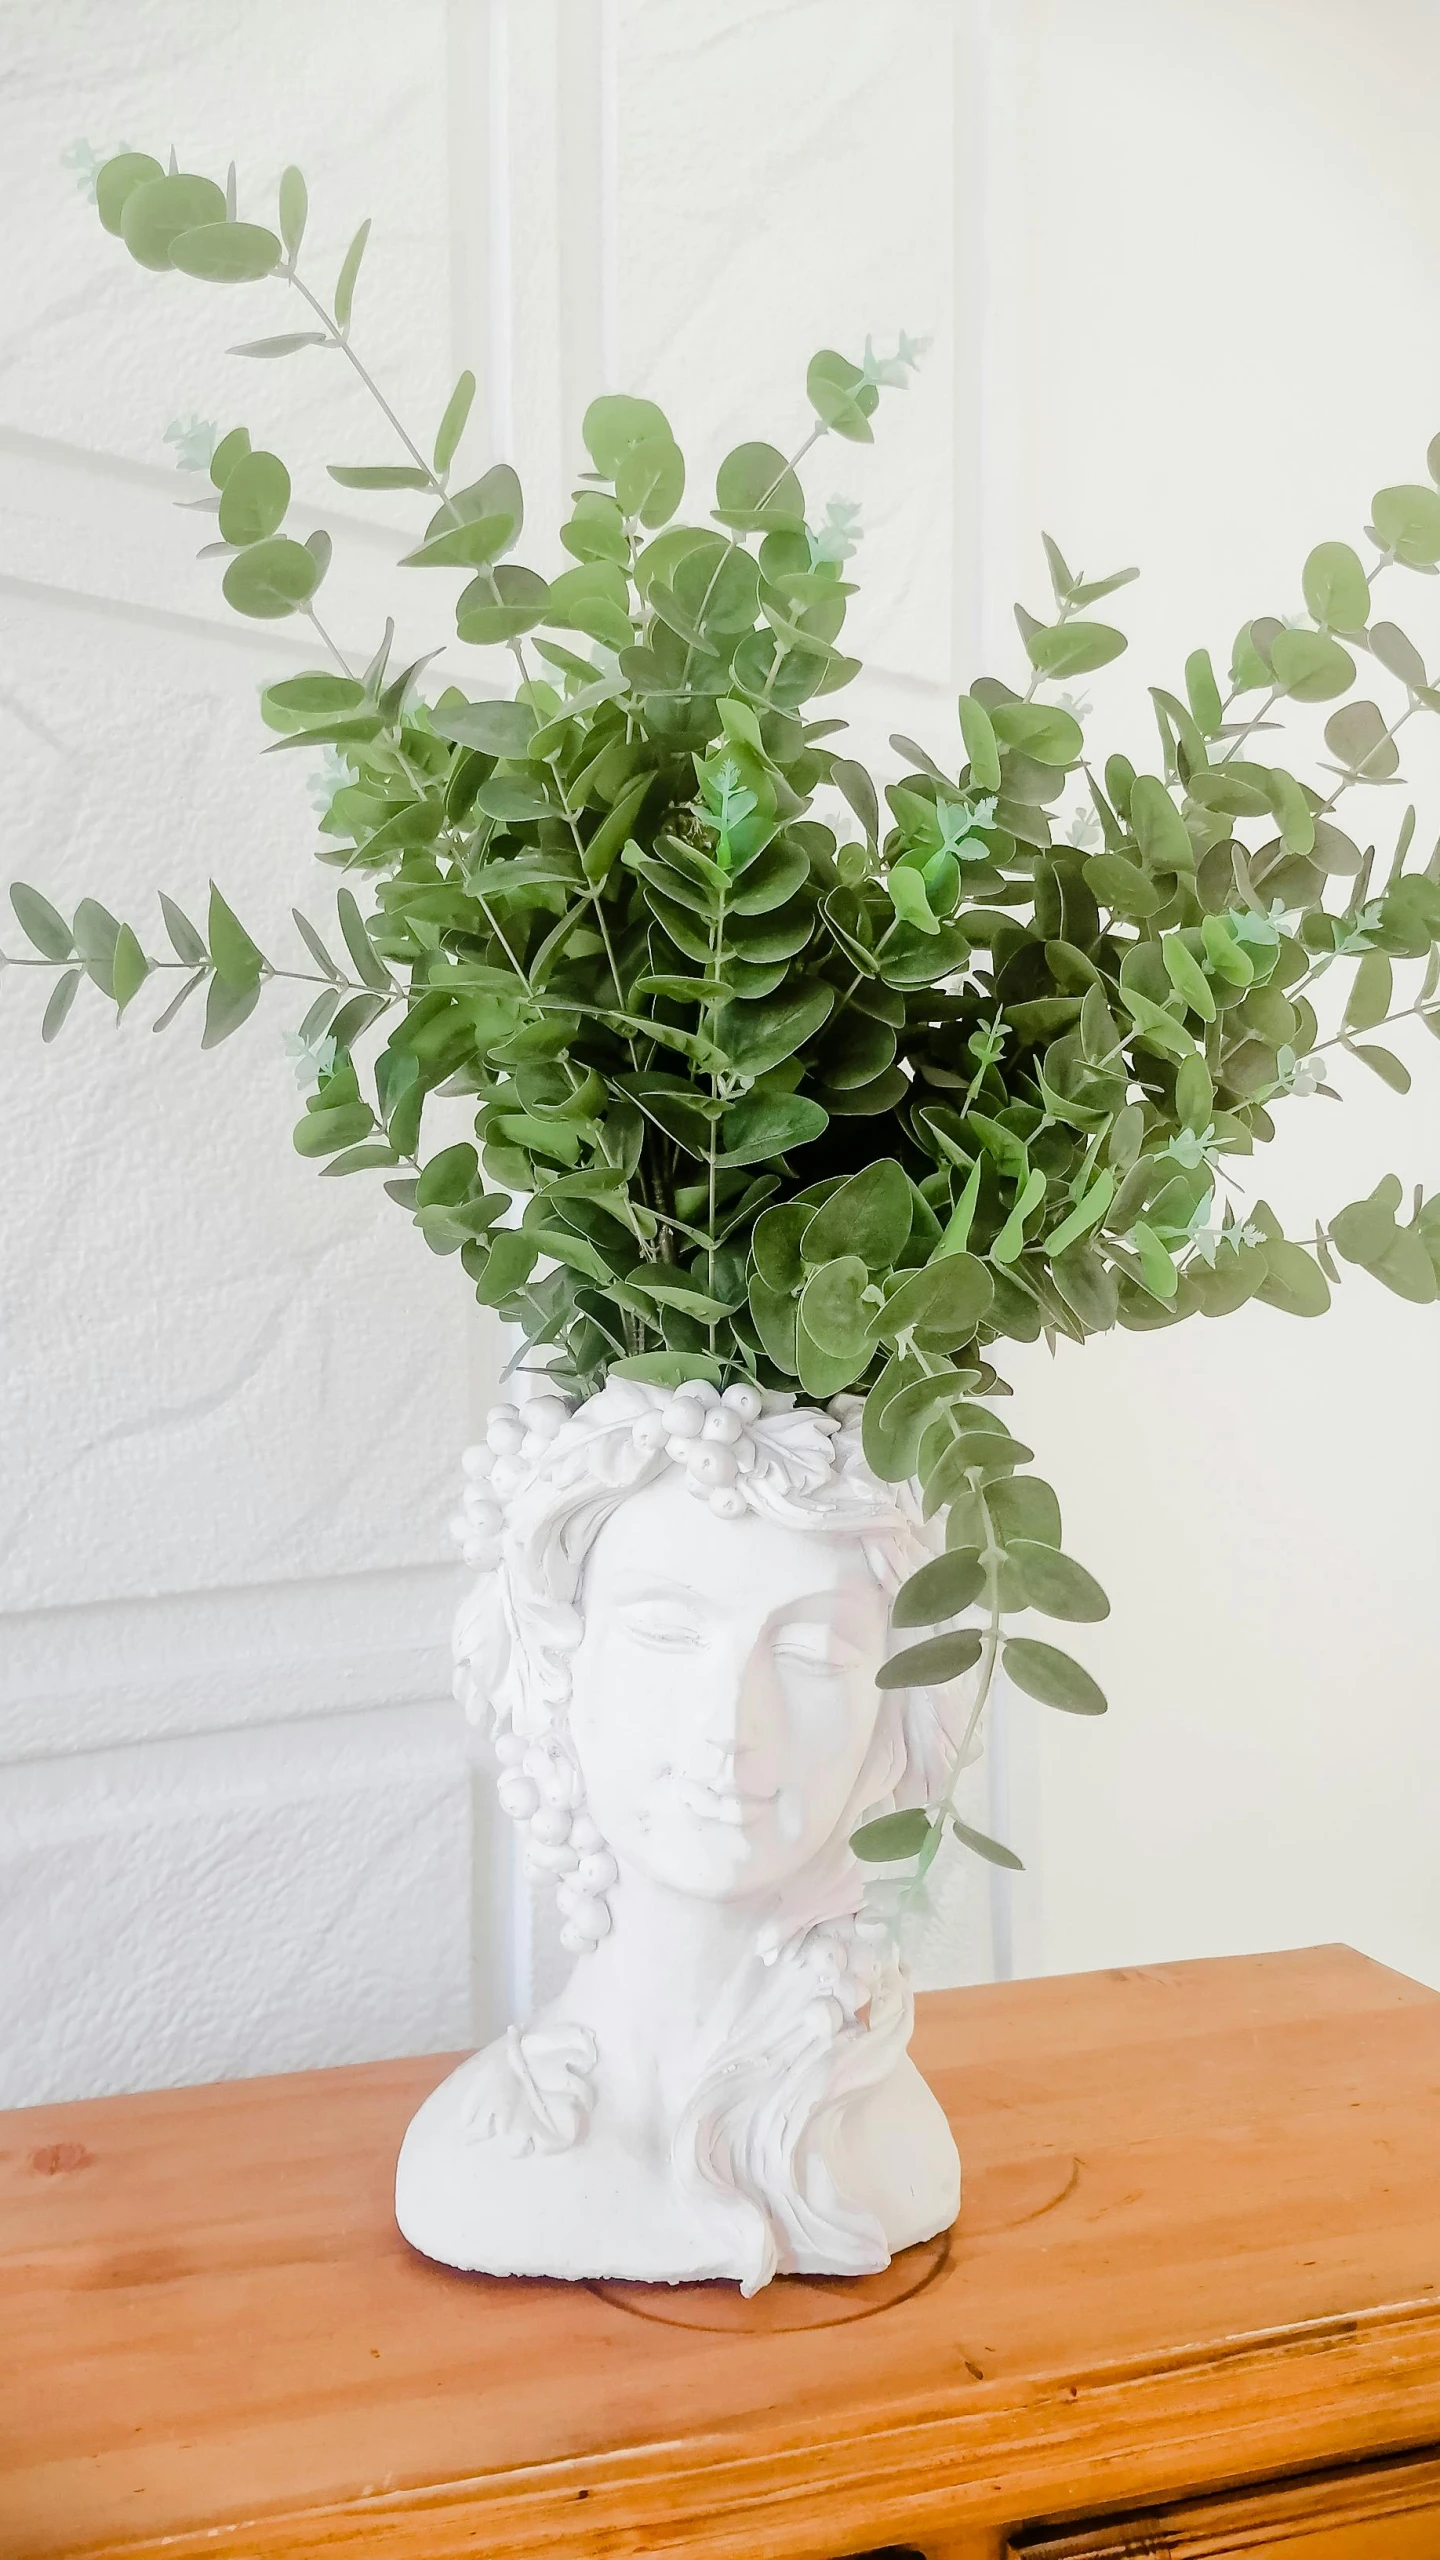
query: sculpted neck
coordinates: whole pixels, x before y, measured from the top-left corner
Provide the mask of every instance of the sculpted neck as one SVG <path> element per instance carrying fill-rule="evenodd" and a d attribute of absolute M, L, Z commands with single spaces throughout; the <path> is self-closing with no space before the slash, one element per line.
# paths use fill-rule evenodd
<path fill-rule="evenodd" d="M 606 2060 L 646 2083 L 651 2104 L 683 2103 L 695 2080 L 697 2065 L 714 2045 L 739 1976 L 761 1963 L 757 1946 L 770 1901 L 715 1901 L 676 1892 L 627 1866 L 612 1897 L 613 1927 L 601 1946 L 581 1959 L 550 2014 L 591 2026 Z"/>

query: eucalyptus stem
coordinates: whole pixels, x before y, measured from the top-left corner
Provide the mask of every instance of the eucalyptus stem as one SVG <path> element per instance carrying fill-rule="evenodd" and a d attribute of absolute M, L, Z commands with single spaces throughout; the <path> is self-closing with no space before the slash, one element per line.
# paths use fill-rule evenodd
<path fill-rule="evenodd" d="M 1372 1024 L 1353 1026 L 1314 1044 L 1304 1053 L 1308 1058 L 1337 1047 L 1352 1049 L 1356 1040 L 1367 1038 L 1372 1032 L 1388 1028 L 1413 1018 L 1426 1022 L 1440 1022 L 1440 1002 L 1417 1001 L 1411 1005 L 1388 1013 Z"/>

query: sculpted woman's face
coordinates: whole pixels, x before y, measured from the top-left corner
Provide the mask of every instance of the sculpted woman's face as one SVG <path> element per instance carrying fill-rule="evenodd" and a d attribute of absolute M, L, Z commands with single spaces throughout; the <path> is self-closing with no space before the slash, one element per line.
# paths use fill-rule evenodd
<path fill-rule="evenodd" d="M 857 1538 L 793 1530 L 752 1515 L 722 1521 L 669 1476 L 624 1501 L 604 1525 L 590 1554 L 582 1598 L 585 1632 L 572 1661 L 571 1732 L 583 1774 L 589 1811 L 618 1858 L 672 1889 L 721 1900 L 761 1892 L 800 1870 L 827 1843 L 845 1811 L 871 1744 L 881 1703 L 873 1683 L 885 1651 L 887 1605 Z"/>

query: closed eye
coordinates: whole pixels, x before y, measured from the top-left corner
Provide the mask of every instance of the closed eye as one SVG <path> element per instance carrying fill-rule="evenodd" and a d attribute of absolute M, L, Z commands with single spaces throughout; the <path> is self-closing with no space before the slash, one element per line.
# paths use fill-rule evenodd
<path fill-rule="evenodd" d="M 626 1613 L 626 1627 L 632 1638 L 652 1649 L 686 1651 L 698 1649 L 703 1641 L 701 1630 L 688 1620 L 634 1612 Z"/>
<path fill-rule="evenodd" d="M 818 1643 L 800 1637 L 792 1639 L 781 1638 L 773 1647 L 775 1659 L 786 1666 L 818 1677 L 838 1677 L 854 1669 L 861 1658 L 854 1648 L 837 1643 Z"/>

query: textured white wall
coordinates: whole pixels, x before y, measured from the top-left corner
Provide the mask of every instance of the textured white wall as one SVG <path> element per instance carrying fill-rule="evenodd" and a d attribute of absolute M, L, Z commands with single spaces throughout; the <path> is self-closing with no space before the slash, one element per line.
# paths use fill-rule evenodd
<path fill-rule="evenodd" d="M 194 900 L 213 871 L 277 958 L 313 873 L 303 776 L 257 755 L 254 688 L 305 649 L 223 612 L 161 437 L 172 415 L 244 416 L 296 461 L 299 517 L 336 533 L 330 600 L 346 642 L 363 649 L 399 588 L 386 501 L 336 501 L 320 461 L 383 456 L 361 396 L 321 359 L 267 368 L 224 357 L 227 342 L 278 325 L 268 287 L 219 295 L 130 268 L 58 165 L 67 144 L 167 141 L 264 200 L 284 159 L 305 166 L 325 266 L 372 213 L 358 332 L 424 425 L 465 361 L 482 377 L 470 451 L 520 461 L 536 525 L 554 520 L 594 388 L 627 386 L 666 403 L 699 482 L 739 435 L 803 433 L 802 364 L 815 344 L 932 330 L 933 355 L 871 450 L 821 447 L 810 485 L 865 507 L 855 630 L 873 671 L 847 706 L 866 753 L 898 727 L 950 744 L 956 682 L 1015 664 L 1011 598 L 1038 595 L 1038 525 L 1092 565 L 1142 559 L 1148 579 L 1121 599 L 1136 647 L 1093 691 L 1121 741 L 1145 739 L 1144 687 L 1257 608 L 1287 609 L 1310 541 L 1360 522 L 1371 487 L 1411 473 L 1440 413 L 1433 162 L 1423 116 L 1440 68 L 1440 28 L 1423 0 L 1173 0 L 1004 0 L 410 0 L 400 24 L 390 0 L 0 2 L 0 203 L 12 243 L 0 320 L 0 716 L 7 753 L 7 871 L 138 914 L 153 881 Z M 184 1017 L 159 1045 L 83 1001 L 58 1047 L 38 1049 L 39 985 L 0 985 L 6 1213 L 0 1243 L 0 2097 L 36 2097 L 445 2044 L 523 1989 L 528 1927 L 447 1697 L 450 1489 L 498 1354 L 453 1265 L 435 1263 L 366 1183 L 321 1183 L 287 1146 L 295 1107 L 278 990 L 225 1052 L 202 1057 Z M 1015 1712 L 1009 1822 L 1032 1872 L 993 1912 L 1025 1970 L 1341 1935 L 1440 1981 L 1430 1575 L 1437 1502 L 1422 1451 L 1440 1386 L 1440 1324 L 1356 1282 L 1323 1330 L 1257 1312 L 1015 1368 L 1020 1408 L 1066 1497 L 1071 1541 L 1109 1580 L 1117 1616 L 1089 1647 L 1115 1701 L 1105 1729 Z M 1333 1207 L 1376 1164 L 1436 1179 L 1436 1109 L 1370 1088 L 1344 1116 L 1297 1104 L 1272 1197 Z M 985 1884 L 967 1886 L 930 1970 L 985 1961 Z"/>
<path fill-rule="evenodd" d="M 469 2033 L 472 1999 L 472 1780 L 449 1697 L 446 1621 L 457 1582 L 446 1527 L 456 1464 L 491 1358 L 462 1289 L 364 1183 L 320 1183 L 288 1146 L 298 1102 L 281 1034 L 298 1017 L 279 988 L 224 1053 L 199 1054 L 198 1022 L 184 1015 L 160 1042 L 83 994 L 61 1042 L 41 1051 L 42 972 L 4 973 L 6 1215 L 0 1239 L 0 1401 L 0 2092 L 25 2099 L 456 2043 Z M 340 636 L 362 651 L 376 638 L 388 542 L 329 508 L 324 455 L 373 450 L 374 431 L 341 369 L 260 366 L 224 355 L 228 342 L 266 329 L 264 287 L 221 297 L 141 274 L 103 238 L 59 156 L 81 134 L 103 150 L 160 136 L 206 167 L 237 157 L 252 202 L 293 155 L 311 176 L 319 257 L 328 270 L 367 210 L 377 227 L 359 298 L 363 327 L 423 420 L 434 416 L 485 315 L 458 307 L 449 256 L 451 92 L 444 7 L 412 5 L 398 59 L 391 12 L 334 1 L 222 11 L 166 0 L 155 6 L 1 9 L 0 182 L 10 234 L 28 245 L 7 276 L 0 371 L 7 869 L 68 903 L 86 889 L 148 925 L 157 881 L 197 912 L 213 873 L 276 959 L 296 954 L 289 904 L 311 890 L 306 776 L 257 754 L 256 687 L 312 653 L 288 633 L 236 623 L 177 498 L 197 495 L 161 441 L 172 416 L 245 417 L 308 465 L 296 482 L 336 531 Z"/>

